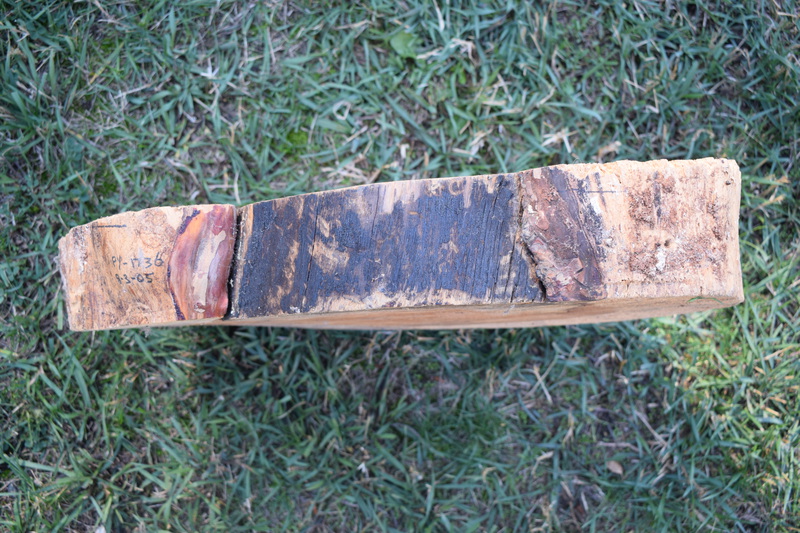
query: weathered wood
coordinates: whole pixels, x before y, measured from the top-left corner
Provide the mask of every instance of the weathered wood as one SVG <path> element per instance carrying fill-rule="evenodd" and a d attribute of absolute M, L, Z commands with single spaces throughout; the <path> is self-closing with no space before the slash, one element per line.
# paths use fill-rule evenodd
<path fill-rule="evenodd" d="M 224 318 L 213 323 L 372 329 L 533 326 L 608 321 L 675 314 L 736 304 L 743 299 L 738 242 L 738 214 L 741 179 L 735 161 L 706 159 L 695 161 L 562 165 L 509 174 L 386 183 L 302 195 L 252 204 L 239 209 L 239 237 L 230 277 L 230 308 Z M 143 325 L 143 318 L 132 321 L 121 311 L 102 327 Z M 174 316 L 148 325 L 174 325 Z M 62 245 L 62 258 L 72 245 Z"/>
<path fill-rule="evenodd" d="M 242 236 L 235 269 L 231 318 L 272 317 L 283 314 L 301 314 L 384 308 L 401 308 L 452 305 L 505 304 L 515 301 L 543 301 L 531 261 L 519 239 L 520 225 L 519 179 L 514 175 L 491 176 L 396 182 L 291 197 L 247 206 L 240 210 Z"/>
<path fill-rule="evenodd" d="M 185 207 L 162 207 L 114 215 L 73 229 L 59 242 L 61 274 L 64 282 L 70 328 L 81 331 L 141 326 L 160 326 L 209 323 L 224 316 L 228 306 L 228 278 L 235 241 L 235 207 L 227 205 L 202 205 Z"/>

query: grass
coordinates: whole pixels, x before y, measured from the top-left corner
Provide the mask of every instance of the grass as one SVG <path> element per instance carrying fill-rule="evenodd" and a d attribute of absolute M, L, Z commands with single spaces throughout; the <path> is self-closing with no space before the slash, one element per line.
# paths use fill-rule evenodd
<path fill-rule="evenodd" d="M 86 2 L 0 2 L 0 506 L 0 531 L 119 531 L 639 531 L 797 531 L 800 526 L 800 167 L 800 11 L 794 2 L 747 1 L 741 8 L 713 2 L 527 3 L 382 2 L 368 3 Z M 241 203 L 366 182 L 512 171 L 561 162 L 723 156 L 738 160 L 744 177 L 740 230 L 746 302 L 715 313 L 594 326 L 441 332 L 333 332 L 233 327 L 75 334 L 67 331 L 55 260 L 57 240 L 72 226 L 116 212 L 162 204 Z"/>

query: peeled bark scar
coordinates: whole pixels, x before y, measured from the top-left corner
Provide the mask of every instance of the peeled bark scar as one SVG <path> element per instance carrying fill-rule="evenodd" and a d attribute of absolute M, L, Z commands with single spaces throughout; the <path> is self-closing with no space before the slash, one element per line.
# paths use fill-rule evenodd
<path fill-rule="evenodd" d="M 505 174 L 382 183 L 270 200 L 238 208 L 220 205 L 153 209 L 117 215 L 75 228 L 59 244 L 71 327 L 78 330 L 202 323 L 357 329 L 385 329 L 537 326 L 611 321 L 669 315 L 734 305 L 743 299 L 738 240 L 738 216 L 741 179 L 736 162 L 721 158 L 690 161 L 617 162 L 606 164 L 561 165 Z M 239 219 L 234 253 L 234 218 Z"/>

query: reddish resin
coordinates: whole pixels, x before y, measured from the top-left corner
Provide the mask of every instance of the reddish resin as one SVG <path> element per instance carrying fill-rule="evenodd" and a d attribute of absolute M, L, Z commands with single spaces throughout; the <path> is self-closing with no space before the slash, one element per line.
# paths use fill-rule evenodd
<path fill-rule="evenodd" d="M 191 320 L 207 318 L 222 318 L 228 309 L 228 276 L 234 248 L 235 208 L 231 206 L 217 205 L 207 213 L 196 209 L 189 211 L 178 231 L 168 269 L 168 281 L 175 308 L 176 318 L 180 320 Z"/>

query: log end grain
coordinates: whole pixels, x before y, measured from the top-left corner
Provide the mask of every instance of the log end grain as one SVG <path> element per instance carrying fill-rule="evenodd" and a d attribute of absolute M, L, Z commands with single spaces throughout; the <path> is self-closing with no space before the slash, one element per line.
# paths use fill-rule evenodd
<path fill-rule="evenodd" d="M 183 207 L 161 207 L 117 214 L 72 229 L 59 243 L 59 263 L 64 285 L 70 328 L 78 331 L 111 329 L 142 326 L 164 326 L 208 323 L 223 318 L 228 308 L 227 284 L 235 241 L 236 208 L 229 205 L 199 205 Z"/>

